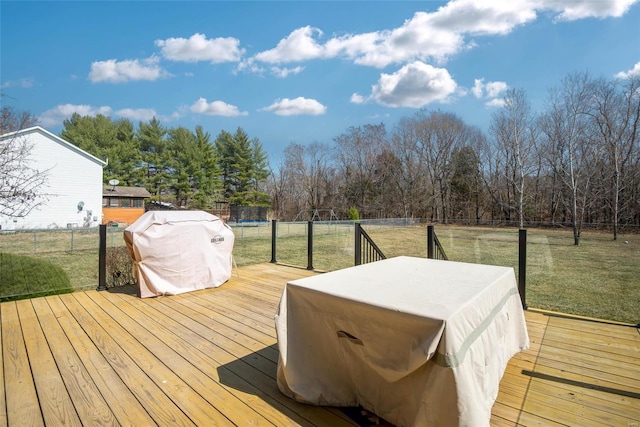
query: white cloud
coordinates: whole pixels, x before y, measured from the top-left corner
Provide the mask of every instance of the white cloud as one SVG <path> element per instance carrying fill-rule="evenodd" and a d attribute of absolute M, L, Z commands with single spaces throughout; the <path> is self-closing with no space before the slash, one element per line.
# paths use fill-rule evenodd
<path fill-rule="evenodd" d="M 414 60 L 443 62 L 452 56 L 475 45 L 474 41 L 465 39 L 465 37 L 476 35 L 508 34 L 515 27 L 535 19 L 535 12 L 524 7 L 525 0 L 490 2 L 483 3 L 472 0 L 453 1 L 433 12 L 416 12 L 411 19 L 405 21 L 403 25 L 389 31 L 382 31 L 375 33 L 376 42 L 372 44 L 364 44 L 360 52 L 354 51 L 350 55 L 358 64 L 374 66 L 380 68 L 395 63 L 400 63 Z"/>
<path fill-rule="evenodd" d="M 28 88 L 32 88 L 35 84 L 35 79 L 31 77 L 27 77 L 29 78 L 22 78 L 17 80 L 7 81 L 0 86 L 0 89 L 10 88 L 13 87 Z"/>
<path fill-rule="evenodd" d="M 486 106 L 491 107 L 495 107 L 499 108 L 504 107 L 505 103 L 505 102 L 504 98 L 495 98 L 485 103 Z"/>
<path fill-rule="evenodd" d="M 633 4 L 639 0 L 566 0 L 562 1 L 552 0 L 536 0 L 535 4 L 537 8 L 556 12 L 559 14 L 555 17 L 555 21 L 571 21 L 588 18 L 598 18 L 602 19 L 610 17 L 619 17 L 625 14 Z"/>
<path fill-rule="evenodd" d="M 471 91 L 476 98 L 482 98 L 482 97 L 484 93 L 484 79 L 475 79 L 474 82 L 474 86 L 471 90 Z"/>
<path fill-rule="evenodd" d="M 449 2 L 425 18 L 426 23 L 440 29 L 454 32 L 459 34 L 486 35 L 496 34 L 501 35 L 510 33 L 513 29 L 536 19 L 536 12 L 531 1 L 527 0 L 493 1 L 459 0 Z"/>
<path fill-rule="evenodd" d="M 322 33 L 319 29 L 308 26 L 294 30 L 287 37 L 280 40 L 275 48 L 261 52 L 254 56 L 255 60 L 268 63 L 281 63 L 301 61 L 317 58 L 324 56 L 324 48 L 313 38 L 316 34 L 321 37 Z"/>
<path fill-rule="evenodd" d="M 615 77 L 622 79 L 626 79 L 631 77 L 638 76 L 640 77 L 640 62 L 639 62 L 635 64 L 633 68 L 627 71 L 623 71 L 616 74 Z"/>
<path fill-rule="evenodd" d="M 505 82 L 499 81 L 484 83 L 484 78 L 479 79 L 474 79 L 474 85 L 470 92 L 477 98 L 480 99 L 482 98 L 489 99 L 485 104 L 486 106 L 493 107 L 500 107 L 504 106 L 504 99 L 499 98 L 509 87 Z"/>
<path fill-rule="evenodd" d="M 191 105 L 190 110 L 195 113 L 210 115 L 225 116 L 227 117 L 244 116 L 248 115 L 248 112 L 240 112 L 237 106 L 231 105 L 219 100 L 213 101 L 209 103 L 205 98 L 199 98 L 195 103 Z"/>
<path fill-rule="evenodd" d="M 96 61 L 91 64 L 91 71 L 88 76 L 91 81 L 95 83 L 100 82 L 107 82 L 116 83 L 139 80 L 144 80 L 153 81 L 170 75 L 158 65 L 160 58 L 153 56 L 147 59 L 139 60 L 139 59 L 119 61 L 115 59 L 111 59 L 104 61 Z"/>
<path fill-rule="evenodd" d="M 285 98 L 278 100 L 269 106 L 261 109 L 258 111 L 267 111 L 275 113 L 277 115 L 285 116 L 300 115 L 320 115 L 325 114 L 327 107 L 323 105 L 315 99 L 310 99 L 302 97 L 298 97 L 294 99 Z"/>
<path fill-rule="evenodd" d="M 366 100 L 363 96 L 357 93 L 355 93 L 351 95 L 350 102 L 356 104 L 362 104 L 367 101 Z"/>
<path fill-rule="evenodd" d="M 500 81 L 496 81 L 494 82 L 489 82 L 485 85 L 485 89 L 487 94 L 486 96 L 490 98 L 494 98 L 499 96 L 508 89 L 508 85 L 504 82 Z"/>
<path fill-rule="evenodd" d="M 70 118 L 75 112 L 82 116 L 96 116 L 100 114 L 107 116 L 111 115 L 112 109 L 108 106 L 104 106 L 96 107 L 88 105 L 83 105 L 63 104 L 46 111 L 39 116 L 40 122 L 44 127 L 60 125 L 66 119 Z"/>
<path fill-rule="evenodd" d="M 159 117 L 154 109 L 140 109 L 124 108 L 126 109 L 121 109 L 115 112 L 116 115 L 129 119 L 133 121 L 141 121 L 145 122 L 150 120 L 154 117 Z"/>
<path fill-rule="evenodd" d="M 433 102 L 448 102 L 449 98 L 456 92 L 457 85 L 446 69 L 434 67 L 428 64 L 417 61 L 403 67 L 392 74 L 381 74 L 379 81 L 372 88 L 371 98 L 380 104 L 393 107 L 409 107 L 418 108 Z"/>
<path fill-rule="evenodd" d="M 239 62 L 236 68 L 233 72 L 235 74 L 240 71 L 248 71 L 255 74 L 261 75 L 265 72 L 264 68 L 256 64 L 253 58 L 249 58 L 249 59 Z"/>
<path fill-rule="evenodd" d="M 240 41 L 232 37 L 221 37 L 213 39 L 207 39 L 205 34 L 196 33 L 187 39 L 183 38 L 169 38 L 165 40 L 156 40 L 155 45 L 161 48 L 161 54 L 168 60 L 187 62 L 208 61 L 212 63 L 236 62 L 240 60 L 245 51 L 239 47 Z"/>
<path fill-rule="evenodd" d="M 284 68 L 277 67 L 273 66 L 275 67 L 271 67 L 271 73 L 276 76 L 280 78 L 285 78 L 289 76 L 289 75 L 293 75 L 298 74 L 304 70 L 304 67 L 300 66 L 299 66 L 292 68 L 288 68 L 284 67 Z"/>
<path fill-rule="evenodd" d="M 472 0 L 453 1 L 433 12 L 417 12 L 400 27 L 394 29 L 358 34 L 349 34 L 333 37 L 323 44 L 319 40 L 323 33 L 320 29 L 308 26 L 296 29 L 280 41 L 275 48 L 259 53 L 252 58 L 258 61 L 273 63 L 297 62 L 311 59 L 340 57 L 352 60 L 358 64 L 382 68 L 390 64 L 418 60 L 434 59 L 441 62 L 448 57 L 474 45 L 473 41 L 465 41 L 464 35 L 487 34 L 506 34 L 516 27 L 536 18 L 535 11 L 530 7 L 526 7 L 527 0 L 517 0 L 509 2 L 498 2 L 481 5 Z"/>
<path fill-rule="evenodd" d="M 382 68 L 392 64 L 400 64 L 415 61 L 443 63 L 449 58 L 465 50 L 475 47 L 477 43 L 472 37 L 508 34 L 516 28 L 536 20 L 539 12 L 550 12 L 557 22 L 592 17 L 604 18 L 622 16 L 636 0 L 520 0 L 498 1 L 454 0 L 432 12 L 417 12 L 397 28 L 357 34 L 347 34 L 330 37 L 324 44 L 321 40 L 323 34 L 320 29 L 309 26 L 298 28 L 279 41 L 276 47 L 256 54 L 251 60 L 275 64 L 305 61 L 315 59 L 344 58 L 358 64 Z"/>

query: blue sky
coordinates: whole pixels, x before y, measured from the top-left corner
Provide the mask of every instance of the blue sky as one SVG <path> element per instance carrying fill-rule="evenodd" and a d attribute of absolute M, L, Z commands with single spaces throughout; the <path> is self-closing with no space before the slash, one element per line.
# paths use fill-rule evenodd
<path fill-rule="evenodd" d="M 568 73 L 588 71 L 593 75 L 614 78 L 640 72 L 640 0 L 597 0 L 393 1 L 295 1 L 237 1 L 233 2 L 191 1 L 35 2 L 0 1 L 0 82 L 3 104 L 38 115 L 44 128 L 59 134 L 63 120 L 75 112 L 85 115 L 105 114 L 117 119 L 125 116 L 136 124 L 156 116 L 168 127 L 200 125 L 214 137 L 222 130 L 234 132 L 238 126 L 261 141 L 273 163 L 279 163 L 282 151 L 290 143 L 328 142 L 351 126 L 384 123 L 390 133 L 400 118 L 412 116 L 419 108 L 454 112 L 466 122 L 486 130 L 507 88 L 525 89 L 535 109 L 543 108 L 549 87 L 557 86 Z"/>

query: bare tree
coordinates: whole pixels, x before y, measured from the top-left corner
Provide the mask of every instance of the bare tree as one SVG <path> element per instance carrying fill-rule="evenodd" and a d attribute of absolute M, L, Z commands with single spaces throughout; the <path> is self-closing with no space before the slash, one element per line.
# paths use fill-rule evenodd
<path fill-rule="evenodd" d="M 302 201 L 303 197 L 302 187 L 297 179 L 297 171 L 299 167 L 298 161 L 302 156 L 304 149 L 303 145 L 293 143 L 285 148 L 283 157 L 276 171 L 272 170 L 270 176 L 270 192 L 272 203 L 272 207 L 276 214 L 278 220 L 292 220 L 304 205 Z"/>
<path fill-rule="evenodd" d="M 36 119 L 28 113 L 16 111 L 9 107 L 3 107 L 1 115 L 0 158 L 0 216 L 16 218 L 26 216 L 34 209 L 46 202 L 48 197 L 44 190 L 48 174 L 48 170 L 39 170 L 33 167 L 31 158 L 32 146 L 27 139 L 18 132 L 21 130 L 27 128 L 37 123 Z"/>
<path fill-rule="evenodd" d="M 451 209 L 450 217 L 459 219 L 471 221 L 472 217 L 476 224 L 479 224 L 482 210 L 482 183 L 480 161 L 478 153 L 473 145 L 467 145 L 453 150 L 451 164 L 451 176 L 449 184 L 451 188 Z M 480 138 L 481 132 L 478 130 L 477 136 Z"/>
<path fill-rule="evenodd" d="M 401 213 L 403 217 L 425 216 L 429 201 L 425 194 L 431 193 L 428 189 L 428 176 L 426 172 L 426 160 L 419 148 L 417 132 L 417 121 L 415 117 L 402 119 L 398 122 L 391 139 L 391 149 L 399 163 L 392 176 L 401 205 Z"/>
<path fill-rule="evenodd" d="M 375 175 L 377 158 L 388 146 L 384 123 L 378 125 L 366 125 L 362 127 L 351 127 L 344 133 L 334 138 L 336 151 L 335 158 L 344 180 L 342 184 L 342 192 L 346 200 L 346 204 L 357 207 L 365 217 L 372 215 L 371 202 L 375 196 L 373 183 Z"/>
<path fill-rule="evenodd" d="M 525 90 L 509 89 L 506 94 L 504 107 L 493 115 L 490 127 L 490 131 L 496 144 L 496 154 L 501 157 L 503 167 L 502 169 L 507 185 L 507 202 L 513 198 L 516 205 L 515 209 L 518 214 L 520 228 L 524 228 L 525 194 L 525 186 L 526 178 L 533 172 L 537 164 L 534 156 L 537 143 L 537 128 Z M 512 205 L 508 202 L 507 209 L 513 209 Z"/>
<path fill-rule="evenodd" d="M 632 179 L 624 179 L 627 171 L 632 174 L 639 174 L 636 168 L 628 168 L 638 145 L 638 134 L 640 130 L 640 76 L 633 76 L 623 80 L 607 80 L 603 78 L 593 81 L 593 100 L 589 114 L 595 123 L 594 143 L 603 146 L 605 166 L 603 171 L 610 186 L 606 192 L 612 213 L 613 231 L 613 239 L 617 240 L 621 206 L 620 196 Z"/>
<path fill-rule="evenodd" d="M 301 165 L 303 167 L 298 171 L 301 173 L 300 178 L 307 196 L 307 204 L 310 209 L 322 209 L 333 208 L 333 195 L 332 168 L 330 164 L 331 151 L 329 147 L 318 142 L 314 142 L 305 148 L 304 153 L 305 156 Z"/>
<path fill-rule="evenodd" d="M 450 201 L 450 183 L 452 170 L 450 166 L 452 155 L 455 149 L 468 145 L 470 138 L 473 133 L 472 128 L 466 124 L 456 114 L 438 111 L 427 112 L 420 110 L 416 115 L 418 151 L 424 159 L 426 170 L 431 182 L 431 198 L 433 205 L 431 219 L 447 223 Z"/>
<path fill-rule="evenodd" d="M 11 107 L 3 106 L 0 115 L 0 135 L 28 128 L 38 124 L 38 119 L 27 112 L 19 112 Z"/>
<path fill-rule="evenodd" d="M 331 163 L 331 147 L 321 143 L 315 142 L 306 147 L 294 142 L 285 148 L 283 160 L 277 173 L 272 173 L 271 180 L 271 194 L 274 208 L 277 208 L 279 218 L 293 220 L 303 211 L 319 209 L 334 209 L 337 181 L 335 177 L 334 169 Z"/>
<path fill-rule="evenodd" d="M 272 202 L 271 207 L 274 216 L 273 219 L 281 220 L 285 218 L 288 200 L 286 196 L 288 187 L 286 172 L 284 169 L 284 165 L 281 163 L 275 171 L 270 165 L 270 171 L 267 183 L 267 191 L 270 196 Z"/>
<path fill-rule="evenodd" d="M 590 141 L 589 135 L 593 130 L 587 113 L 593 92 L 590 78 L 587 72 L 582 74 L 571 74 L 564 78 L 560 87 L 551 90 L 549 96 L 549 110 L 545 115 L 542 121 L 543 131 L 547 139 L 547 145 L 544 151 L 550 165 L 569 192 L 569 198 L 567 202 L 569 206 L 574 239 L 574 245 L 579 245 L 584 215 L 590 196 L 591 181 L 594 171 L 593 165 L 598 158 L 598 150 Z"/>

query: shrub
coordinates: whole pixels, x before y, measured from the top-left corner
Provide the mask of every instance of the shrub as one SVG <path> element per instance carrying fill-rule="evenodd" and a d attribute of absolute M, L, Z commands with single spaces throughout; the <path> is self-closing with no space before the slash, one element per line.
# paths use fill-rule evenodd
<path fill-rule="evenodd" d="M 115 247 L 107 248 L 106 257 L 106 275 L 107 287 L 123 286 L 137 284 L 133 272 L 133 261 L 126 247 L 120 246 L 122 247 Z"/>
<path fill-rule="evenodd" d="M 347 213 L 347 216 L 349 220 L 353 220 L 356 221 L 360 219 L 360 215 L 358 210 L 355 206 L 351 206 L 353 207 L 350 207 Z"/>

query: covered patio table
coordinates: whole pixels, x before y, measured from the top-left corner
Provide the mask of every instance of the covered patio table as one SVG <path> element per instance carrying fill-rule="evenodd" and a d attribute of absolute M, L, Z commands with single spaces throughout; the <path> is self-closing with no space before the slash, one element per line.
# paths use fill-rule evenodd
<path fill-rule="evenodd" d="M 278 388 L 286 395 L 303 403 L 333 406 L 361 406 L 398 426 L 488 426 L 500 381 L 509 360 L 513 355 L 529 347 L 529 339 L 513 268 L 408 257 L 397 257 L 289 282 L 284 289 L 275 319 L 280 355 L 277 373 Z"/>

